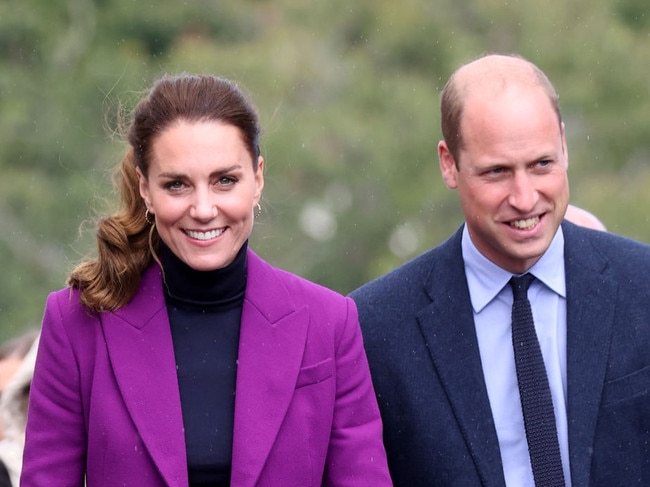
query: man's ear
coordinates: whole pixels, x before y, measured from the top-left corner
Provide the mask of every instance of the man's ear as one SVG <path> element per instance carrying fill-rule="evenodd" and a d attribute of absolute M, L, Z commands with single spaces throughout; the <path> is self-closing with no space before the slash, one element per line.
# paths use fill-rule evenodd
<path fill-rule="evenodd" d="M 449 150 L 445 141 L 443 140 L 438 143 L 438 155 L 440 168 L 443 180 L 447 187 L 451 189 L 456 189 L 458 185 L 457 178 L 457 171 L 456 162 Z"/>

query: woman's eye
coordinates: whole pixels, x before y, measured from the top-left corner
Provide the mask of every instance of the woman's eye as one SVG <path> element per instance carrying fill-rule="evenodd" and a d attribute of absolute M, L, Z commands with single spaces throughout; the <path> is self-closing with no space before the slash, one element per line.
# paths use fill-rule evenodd
<path fill-rule="evenodd" d="M 180 181 L 171 181 L 165 184 L 165 189 L 174 191 L 175 190 L 179 190 L 183 187 L 183 183 Z"/>
<path fill-rule="evenodd" d="M 236 178 L 229 176 L 223 176 L 225 177 L 221 177 L 218 181 L 218 184 L 222 186 L 226 186 L 234 184 L 236 182 Z"/>

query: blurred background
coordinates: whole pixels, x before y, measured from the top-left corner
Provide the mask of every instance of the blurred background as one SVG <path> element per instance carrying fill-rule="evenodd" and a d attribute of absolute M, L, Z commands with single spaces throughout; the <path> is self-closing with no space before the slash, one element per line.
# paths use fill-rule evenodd
<path fill-rule="evenodd" d="M 94 251 L 93 224 L 83 223 L 110 207 L 112 169 L 120 160 L 126 146 L 115 131 L 151 82 L 164 73 L 213 72 L 238 81 L 258 106 L 263 126 L 262 151 L 266 161 L 266 185 L 262 202 L 263 212 L 253 231 L 251 247 L 274 264 L 345 293 L 446 239 L 463 221 L 455 193 L 446 189 L 439 176 L 436 146 L 440 137 L 438 97 L 446 78 L 461 64 L 485 52 L 518 52 L 540 66 L 557 86 L 567 130 L 572 202 L 595 213 L 611 231 L 650 243 L 650 95 L 650 8 L 645 0 L 502 1 L 436 0 L 60 0 L 1 0 L 0 5 L 0 193 L 0 340 L 39 324 L 47 292 L 63 286 L 68 272 L 80 257 Z"/>

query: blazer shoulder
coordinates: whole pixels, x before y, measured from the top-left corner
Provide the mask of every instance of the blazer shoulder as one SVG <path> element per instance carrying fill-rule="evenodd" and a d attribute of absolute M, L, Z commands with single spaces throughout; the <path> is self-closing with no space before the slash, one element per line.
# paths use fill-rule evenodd
<path fill-rule="evenodd" d="M 462 264 L 461 242 L 462 228 L 438 246 L 434 247 L 383 275 L 361 286 L 349 294 L 359 306 L 365 304 L 386 302 L 386 300 L 395 301 L 411 301 L 415 294 L 419 294 L 431 280 L 432 274 L 437 273 L 449 272 L 451 269 L 456 270 L 458 263 Z"/>
<path fill-rule="evenodd" d="M 297 310 L 303 308 L 307 309 L 311 317 L 323 321 L 338 322 L 350 319 L 351 315 L 351 310 L 354 306 L 352 300 L 331 289 L 290 272 L 273 266 L 249 250 L 248 273 L 248 281 L 246 293 L 246 299 L 272 322 Z"/>
<path fill-rule="evenodd" d="M 85 306 L 81 302 L 79 289 L 68 287 L 51 292 L 46 299 L 44 317 L 44 324 L 50 321 L 54 321 L 59 322 L 67 328 L 96 321 L 98 318 L 98 313 Z"/>
<path fill-rule="evenodd" d="M 324 300 L 343 301 L 345 298 L 342 294 L 332 289 L 291 272 L 274 266 L 266 261 L 249 249 L 249 277 L 251 281 L 249 284 L 254 291 L 262 291 L 269 288 L 270 282 L 280 286 L 296 301 L 320 301 Z"/>
<path fill-rule="evenodd" d="M 162 289 L 162 274 L 157 265 L 154 264 L 143 273 L 138 289 L 135 294 L 127 304 L 113 311 L 94 311 L 81 303 L 80 290 L 76 288 L 66 287 L 53 292 L 48 295 L 45 306 L 43 325 L 48 327 L 53 323 L 63 327 L 71 337 L 78 333 L 82 334 L 89 329 L 99 328 L 101 321 L 117 319 L 128 322 L 139 328 L 144 327 L 165 305 L 164 297 Z"/>
<path fill-rule="evenodd" d="M 353 336 L 360 340 L 361 333 L 359 328 L 358 315 L 355 304 L 352 299 L 326 287 L 282 269 L 276 268 L 249 251 L 248 279 L 244 310 L 255 308 L 257 314 L 264 317 L 265 322 L 282 329 L 305 330 L 306 350 L 331 351 L 344 337 Z M 255 315 L 246 313 L 250 317 Z"/>
<path fill-rule="evenodd" d="M 610 272 L 623 275 L 643 274 L 644 270 L 650 270 L 650 245 L 627 237 L 608 232 L 580 227 L 569 222 L 564 222 L 562 227 L 565 239 L 565 255 L 569 265 L 573 263 L 586 264 L 600 264 Z"/>

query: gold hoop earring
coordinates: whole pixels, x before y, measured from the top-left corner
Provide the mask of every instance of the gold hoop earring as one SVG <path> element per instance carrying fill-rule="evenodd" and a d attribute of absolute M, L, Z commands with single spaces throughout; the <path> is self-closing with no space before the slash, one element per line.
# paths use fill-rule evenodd
<path fill-rule="evenodd" d="M 152 226 L 155 225 L 155 221 L 154 216 L 148 209 L 146 209 L 145 214 L 145 219 L 146 223 Z"/>
<path fill-rule="evenodd" d="M 259 218 L 262 212 L 262 209 L 260 204 L 258 203 L 257 202 L 255 214 L 255 218 Z"/>

